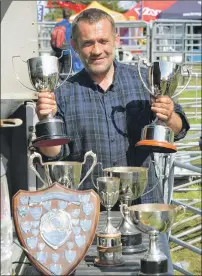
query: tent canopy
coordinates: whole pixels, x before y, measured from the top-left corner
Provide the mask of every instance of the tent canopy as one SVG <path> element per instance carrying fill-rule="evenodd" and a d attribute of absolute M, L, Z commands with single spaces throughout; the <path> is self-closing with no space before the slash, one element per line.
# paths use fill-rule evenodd
<path fill-rule="evenodd" d="M 99 9 L 104 11 L 110 15 L 111 15 L 115 22 L 116 21 L 125 21 L 126 19 L 124 15 L 115 11 L 109 9 L 102 5 L 96 1 L 93 1 L 92 3 L 87 6 L 84 10 L 88 9 L 93 8 Z M 70 17 L 70 21 L 71 23 L 74 19 L 79 13 L 75 14 Z"/>
<path fill-rule="evenodd" d="M 126 18 L 127 18 L 130 20 L 135 20 L 139 19 L 147 21 L 155 20 L 157 15 L 161 12 L 169 7 L 175 3 L 177 1 L 163 1 L 157 0 L 159 1 L 139 1 L 138 4 L 137 4 L 124 14 Z M 142 10 L 142 17 L 141 14 L 141 8 Z M 142 4 L 142 9 L 141 7 Z"/>
<path fill-rule="evenodd" d="M 171 6 L 167 9 L 161 12 L 157 17 L 159 19 L 183 19 L 198 20 L 202 19 L 201 14 L 201 1 L 193 1 L 195 0 L 189 1 L 185 0 L 183 1 L 178 1 Z"/>

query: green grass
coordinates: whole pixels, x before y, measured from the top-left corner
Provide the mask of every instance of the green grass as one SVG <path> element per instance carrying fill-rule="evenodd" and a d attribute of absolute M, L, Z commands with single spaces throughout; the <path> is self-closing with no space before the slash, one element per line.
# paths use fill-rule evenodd
<path fill-rule="evenodd" d="M 201 256 L 187 249 L 180 249 L 180 250 L 173 252 L 171 252 L 172 261 L 173 263 L 186 261 L 189 265 L 190 266 L 186 269 L 194 275 L 202 275 L 201 266 Z M 201 224 L 201 217 L 198 218 L 193 220 L 185 223 L 186 224 L 181 224 L 172 230 L 172 235 L 175 235 L 196 226 Z M 190 201 L 193 199 L 201 199 L 201 191 L 190 191 L 186 192 L 175 192 L 173 196 L 174 199 L 186 199 L 190 199 Z M 198 236 L 202 234 L 200 230 L 180 238 L 181 240 L 186 241 L 189 239 L 193 239 Z M 190 211 L 186 211 L 184 215 L 179 215 L 176 220 L 177 221 L 182 220 L 193 215 L 194 214 Z M 201 202 L 193 205 L 191 206 L 201 209 Z M 195 185 L 192 185 L 189 187 L 198 188 L 202 186 L 199 184 L 195 184 Z M 200 248 L 201 248 L 201 242 L 199 242 L 193 245 L 194 246 Z M 174 242 L 170 242 L 170 248 L 177 246 Z M 175 275 L 183 275 L 183 274 L 177 271 L 175 271 Z"/>

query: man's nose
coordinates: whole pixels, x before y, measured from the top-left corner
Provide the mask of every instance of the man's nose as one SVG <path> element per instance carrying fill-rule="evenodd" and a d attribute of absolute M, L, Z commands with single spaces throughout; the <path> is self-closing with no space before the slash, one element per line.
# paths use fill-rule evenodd
<path fill-rule="evenodd" d="M 101 49 L 98 43 L 95 43 L 92 49 L 92 54 L 97 55 L 99 55 L 101 53 Z"/>

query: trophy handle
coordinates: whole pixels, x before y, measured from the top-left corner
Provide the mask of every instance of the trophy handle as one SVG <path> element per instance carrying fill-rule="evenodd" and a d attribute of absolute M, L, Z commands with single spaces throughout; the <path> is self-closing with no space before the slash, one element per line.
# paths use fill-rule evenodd
<path fill-rule="evenodd" d="M 184 71 L 185 69 L 188 73 L 188 80 L 185 86 L 177 93 L 172 96 L 172 98 L 176 97 L 177 96 L 183 92 L 187 87 L 189 84 L 192 77 L 191 72 L 191 68 L 190 68 L 186 66 L 184 66 Z"/>
<path fill-rule="evenodd" d="M 22 60 L 23 59 L 19 56 L 13 56 L 12 58 L 12 62 L 13 70 L 15 74 L 16 78 L 21 85 L 28 89 L 36 92 L 36 90 L 35 90 L 31 88 L 30 88 L 22 83 L 20 79 L 15 70 L 14 62 L 14 58 L 20 58 L 21 60 L 22 62 L 27 63 L 27 61 Z"/>
<path fill-rule="evenodd" d="M 78 187 L 80 187 L 80 186 L 84 181 L 90 174 L 93 170 L 93 169 L 97 163 L 97 158 L 96 154 L 95 154 L 91 151 L 89 151 L 85 153 L 84 158 L 84 162 L 82 164 L 83 166 L 86 162 L 86 160 L 88 156 L 91 156 L 93 158 L 93 162 L 90 168 L 83 179 L 82 180 L 79 184 Z"/>
<path fill-rule="evenodd" d="M 38 158 L 41 165 L 44 166 L 43 161 L 42 163 L 42 158 L 40 154 L 36 152 L 35 152 L 32 154 L 31 155 L 29 159 L 29 163 L 30 167 L 34 172 L 36 175 L 42 182 L 46 187 L 47 185 L 43 179 L 42 179 L 40 175 L 35 168 L 33 164 L 33 160 L 36 158 Z"/>
<path fill-rule="evenodd" d="M 138 73 L 141 81 L 145 89 L 154 97 L 155 97 L 151 90 L 148 88 L 143 79 L 141 74 L 140 69 L 141 64 L 145 64 L 147 67 L 151 67 L 151 65 L 147 60 L 146 58 L 140 57 L 139 56 L 138 65 Z"/>
<path fill-rule="evenodd" d="M 70 68 L 69 73 L 65 79 L 65 80 L 61 82 L 58 86 L 55 87 L 58 88 L 64 84 L 69 77 L 72 70 L 72 56 L 71 51 L 72 50 L 68 49 L 70 56 Z M 64 51 L 68 51 L 66 50 L 62 50 L 62 54 L 61 55 L 58 59 L 60 59 L 63 55 Z"/>
<path fill-rule="evenodd" d="M 152 191 L 159 185 L 160 185 L 160 180 L 158 180 L 156 184 L 148 191 L 142 194 L 141 197 L 144 196 Z M 157 163 L 157 161 L 156 163 L 153 159 L 151 162 L 155 164 L 157 167 L 159 172 L 159 176 L 161 176 L 161 171 L 159 165 Z"/>
<path fill-rule="evenodd" d="M 95 183 L 93 179 L 93 171 L 95 167 L 95 165 L 92 171 L 91 178 L 91 180 L 95 188 L 98 189 L 98 187 Z M 101 162 L 97 162 L 96 165 L 100 164 L 101 166 L 102 171 L 104 171 L 103 168 L 103 166 Z"/>
<path fill-rule="evenodd" d="M 129 210 L 127 204 L 125 204 L 121 203 L 120 208 L 120 212 L 124 220 L 126 220 L 128 224 L 132 226 L 133 227 L 135 226 L 133 225 L 135 224 L 131 223 L 130 216 L 124 215 L 124 213 L 127 214 L 129 214 Z M 137 220 L 135 220 L 135 222 L 137 225 L 139 221 Z"/>

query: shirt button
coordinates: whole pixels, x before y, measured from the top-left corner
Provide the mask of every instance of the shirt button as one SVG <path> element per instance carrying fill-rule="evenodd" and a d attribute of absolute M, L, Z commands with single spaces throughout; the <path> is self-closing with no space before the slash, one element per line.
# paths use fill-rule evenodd
<path fill-rule="evenodd" d="M 111 118 L 111 114 L 108 114 L 108 117 Z"/>
<path fill-rule="evenodd" d="M 117 162 L 113 162 L 113 166 L 116 166 L 117 164 Z"/>
<path fill-rule="evenodd" d="M 111 142 L 114 142 L 116 140 L 113 138 L 112 137 Z"/>

